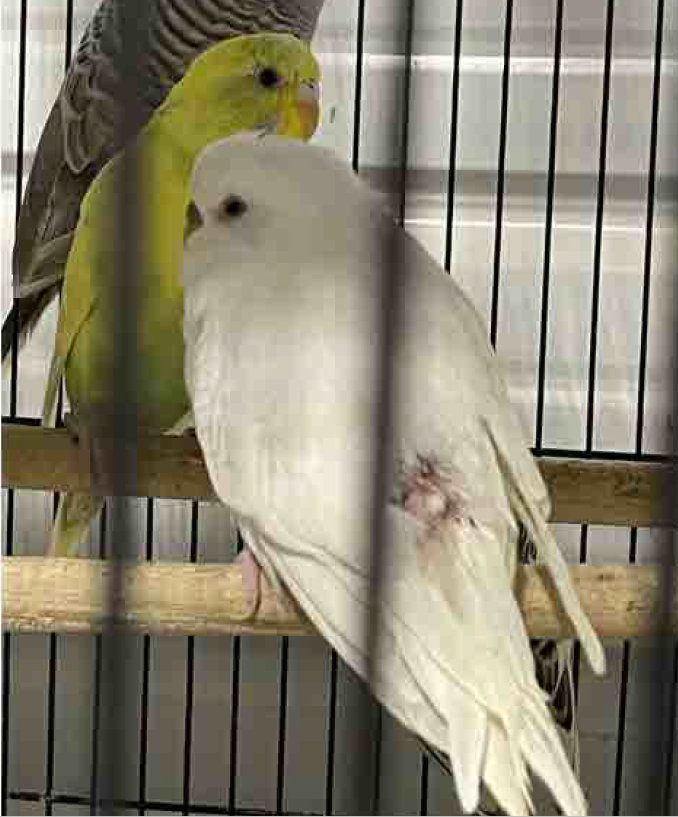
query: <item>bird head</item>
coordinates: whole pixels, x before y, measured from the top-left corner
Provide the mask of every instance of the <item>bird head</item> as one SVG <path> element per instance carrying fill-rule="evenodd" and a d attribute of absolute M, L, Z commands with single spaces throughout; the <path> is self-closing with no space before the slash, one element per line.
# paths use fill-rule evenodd
<path fill-rule="evenodd" d="M 197 245 L 217 246 L 224 235 L 228 234 L 228 256 L 235 263 L 240 252 L 246 256 L 255 248 L 259 258 L 264 251 L 277 258 L 288 243 L 294 245 L 295 259 L 301 252 L 317 258 L 345 252 L 365 228 L 367 222 L 382 221 L 383 198 L 369 190 L 352 171 L 347 162 L 332 151 L 294 139 L 275 136 L 259 138 L 251 134 L 238 134 L 207 146 L 195 159 L 190 186 L 191 205 L 187 214 L 184 239 L 195 253 Z"/>
<path fill-rule="evenodd" d="M 239 132 L 250 131 L 277 134 L 308 141 L 316 129 L 319 117 L 319 94 L 320 72 L 319 65 L 306 44 L 291 35 L 269 33 L 237 37 L 222 41 L 204 52 L 194 60 L 183 79 L 174 87 L 159 113 L 165 124 L 165 130 L 192 157 L 211 143 Z"/>

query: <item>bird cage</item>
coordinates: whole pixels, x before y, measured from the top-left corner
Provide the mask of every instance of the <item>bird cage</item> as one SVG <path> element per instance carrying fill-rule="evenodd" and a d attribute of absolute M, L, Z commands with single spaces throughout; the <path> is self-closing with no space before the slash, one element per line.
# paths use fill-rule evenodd
<path fill-rule="evenodd" d="M 481 314 L 553 499 L 552 525 L 595 626 L 605 638 L 608 672 L 598 677 L 574 654 L 582 782 L 593 814 L 677 814 L 675 736 L 678 651 L 664 624 L 665 607 L 673 609 L 673 454 L 678 98 L 678 10 L 662 0 L 403 0 L 325 0 L 311 47 L 322 65 L 322 119 L 314 140 L 332 147 L 372 186 L 388 196 L 395 217 L 459 283 Z M 111 500 L 88 536 L 89 559 L 56 561 L 45 557 L 58 491 L 92 488 L 91 465 L 63 429 L 40 429 L 40 414 L 57 313 L 54 303 L 20 354 L 16 342 L 3 375 L 3 543 L 2 814 L 461 814 L 452 780 L 388 713 L 294 608 L 280 605 L 268 590 L 255 623 L 238 625 L 239 578 L 228 566 L 240 547 L 237 528 L 216 500 L 194 437 L 144 437 L 111 453 L 113 468 L 103 493 L 128 493 L 134 498 Z M 97 0 L 6 0 L 2 5 L 2 314 L 11 304 L 11 253 L 22 196 L 43 127 Z M 536 581 L 527 579 L 522 602 L 534 627 L 556 627 Z M 123 356 L 134 313 L 133 304 L 119 331 Z M 107 628 L 111 604 L 127 628 Z M 134 76 L 134 39 L 130 23 L 129 75 Z M 136 240 L 121 248 L 133 268 Z M 121 362 L 121 404 L 125 395 L 125 358 Z"/>

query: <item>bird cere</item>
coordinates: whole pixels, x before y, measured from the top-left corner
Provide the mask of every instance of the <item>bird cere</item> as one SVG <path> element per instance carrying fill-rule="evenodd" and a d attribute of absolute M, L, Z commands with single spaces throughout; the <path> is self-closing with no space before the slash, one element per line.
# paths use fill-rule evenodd
<path fill-rule="evenodd" d="M 136 369 L 140 431 L 171 432 L 192 417 L 214 489 L 236 519 L 248 549 L 243 557 L 252 614 L 256 615 L 260 570 L 274 586 L 285 586 L 320 633 L 358 675 L 371 681 L 375 697 L 448 768 L 466 813 L 533 813 L 532 775 L 542 779 L 562 813 L 585 814 L 588 806 L 578 780 L 578 744 L 572 682 L 572 642 L 530 641 L 514 592 L 516 565 L 536 558 L 548 568 L 552 592 L 569 617 L 594 671 L 605 671 L 604 651 L 577 598 L 564 560 L 547 524 L 550 507 L 547 491 L 529 451 L 481 320 L 462 290 L 389 215 L 376 195 L 333 152 L 307 143 L 318 126 L 320 71 L 308 45 L 323 2 L 250 4 L 252 17 L 245 25 L 230 0 L 221 0 L 223 21 L 202 19 L 203 5 L 196 5 L 192 37 L 167 47 L 172 3 L 157 2 L 156 37 L 150 30 L 145 125 L 130 144 L 117 143 L 115 95 L 107 98 L 100 83 L 115 82 L 121 42 L 112 35 L 105 51 L 101 31 L 120 32 L 116 0 L 104 0 L 86 33 L 43 133 L 21 211 L 13 261 L 15 304 L 2 330 L 3 360 L 16 330 L 22 344 L 58 290 L 62 295 L 42 421 L 53 422 L 62 377 L 73 412 L 68 424 L 83 444 L 99 432 L 116 387 L 100 375 L 116 351 L 106 333 L 106 281 L 115 274 L 109 249 L 111 203 L 116 193 L 121 151 L 135 151 L 145 214 Z M 398 319 L 392 357 L 394 422 L 387 438 L 389 484 L 383 514 L 389 549 L 385 583 L 376 612 L 381 646 L 370 676 L 366 617 L 371 606 L 370 513 L 374 452 L 381 292 L 390 282 L 380 263 L 384 241 L 396 247 L 409 295 Z M 61 497 L 49 552 L 75 556 L 104 499 L 74 493 Z"/>

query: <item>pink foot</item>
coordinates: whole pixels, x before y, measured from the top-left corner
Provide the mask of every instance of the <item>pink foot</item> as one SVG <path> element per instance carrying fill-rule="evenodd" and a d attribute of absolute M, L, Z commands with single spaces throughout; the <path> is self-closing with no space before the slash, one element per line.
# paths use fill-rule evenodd
<path fill-rule="evenodd" d="M 247 609 L 243 617 L 245 621 L 254 618 L 258 610 L 261 598 L 261 570 L 250 549 L 246 548 L 237 555 L 234 563 L 241 567 L 248 601 Z"/>

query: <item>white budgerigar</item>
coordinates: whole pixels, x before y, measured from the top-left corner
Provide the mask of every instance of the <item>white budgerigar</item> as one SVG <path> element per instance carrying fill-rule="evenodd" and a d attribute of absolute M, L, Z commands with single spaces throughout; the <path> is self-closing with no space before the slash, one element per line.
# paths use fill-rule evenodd
<path fill-rule="evenodd" d="M 527 447 L 484 328 L 472 305 L 422 248 L 386 214 L 377 198 L 339 159 L 325 149 L 270 137 L 226 140 L 204 150 L 194 171 L 192 194 L 197 209 L 184 260 L 186 375 L 198 436 L 215 490 L 234 513 L 253 556 L 270 581 L 284 583 L 320 632 L 359 675 L 368 672 L 366 619 L 371 603 L 370 527 L 378 417 L 382 298 L 390 276 L 383 262 L 398 256 L 406 292 L 395 325 L 388 501 L 383 510 L 389 550 L 378 612 L 379 648 L 372 684 L 376 696 L 407 728 L 448 755 L 462 806 L 470 813 L 477 807 L 482 784 L 509 814 L 526 814 L 532 810 L 530 772 L 544 779 L 565 814 L 585 814 L 586 803 L 538 684 L 526 628 L 513 591 L 519 524 L 525 526 L 552 578 L 552 589 L 570 618 L 595 671 L 604 671 L 604 651 L 579 603 L 565 563 L 547 525 L 550 500 Z"/>

